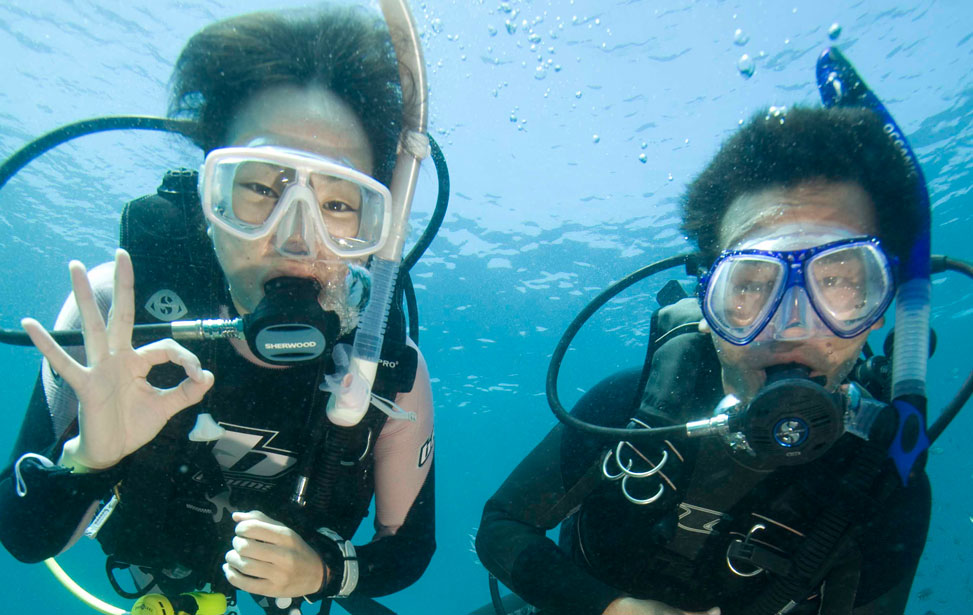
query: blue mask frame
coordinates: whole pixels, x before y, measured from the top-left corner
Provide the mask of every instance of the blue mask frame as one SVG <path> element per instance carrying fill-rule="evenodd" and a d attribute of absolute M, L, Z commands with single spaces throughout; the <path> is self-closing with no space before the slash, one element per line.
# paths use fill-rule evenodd
<path fill-rule="evenodd" d="M 880 319 L 893 299 L 896 287 L 894 274 L 896 263 L 894 258 L 890 259 L 881 246 L 881 242 L 875 237 L 859 236 L 826 243 L 808 248 L 788 251 L 778 250 L 744 249 L 723 251 L 700 281 L 698 292 L 700 306 L 704 316 L 715 333 L 728 342 L 735 345 L 747 345 L 757 338 L 776 315 L 784 298 L 792 288 L 799 287 L 803 289 L 814 312 L 833 334 L 841 338 L 852 338 L 864 332 Z M 805 283 L 805 265 L 815 256 L 829 250 L 849 246 L 863 246 L 874 247 L 882 257 L 882 266 L 889 283 L 884 290 L 881 301 L 873 309 L 874 313 L 849 329 L 840 329 L 825 315 L 814 290 Z M 779 262 L 786 277 L 769 300 L 770 306 L 746 335 L 740 336 L 722 326 L 721 319 L 714 316 L 707 301 L 710 291 L 710 284 L 717 269 L 729 258 L 749 255 L 763 256 Z"/>

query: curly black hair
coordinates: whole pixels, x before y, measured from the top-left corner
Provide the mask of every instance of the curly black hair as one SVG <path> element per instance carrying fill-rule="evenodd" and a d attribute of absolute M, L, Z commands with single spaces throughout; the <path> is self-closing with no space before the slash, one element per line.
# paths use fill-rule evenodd
<path fill-rule="evenodd" d="M 861 186 L 875 205 L 879 237 L 890 253 L 900 257 L 908 253 L 919 218 L 916 184 L 917 178 L 911 166 L 886 133 L 878 116 L 865 109 L 841 108 L 810 108 L 794 107 L 783 113 L 768 110 L 759 112 L 725 142 L 710 163 L 688 187 L 682 198 L 682 229 L 698 247 L 706 264 L 713 262 L 720 252 L 719 231 L 728 207 L 740 196 L 775 187 L 789 189 L 810 181 L 852 182 Z"/>
<path fill-rule="evenodd" d="M 400 86 L 398 65 L 391 36 L 381 17 L 355 7 L 328 7 L 312 12 L 269 12 L 249 14 L 220 21 L 207 26 L 189 40 L 177 60 L 171 82 L 170 116 L 191 118 L 198 123 L 192 140 L 206 152 L 225 145 L 229 127 L 235 114 L 246 101 L 265 88 L 284 85 L 321 86 L 333 92 L 351 107 L 362 122 L 374 154 L 376 179 L 388 185 L 391 177 L 404 109 L 413 109 L 414 94 L 411 82 Z"/>

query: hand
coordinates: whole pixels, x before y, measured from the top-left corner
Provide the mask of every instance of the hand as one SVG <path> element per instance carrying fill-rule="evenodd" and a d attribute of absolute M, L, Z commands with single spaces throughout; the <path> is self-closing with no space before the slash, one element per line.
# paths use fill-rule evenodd
<path fill-rule="evenodd" d="M 624 597 L 614 600 L 605 610 L 603 615 L 721 615 L 719 607 L 714 607 L 704 612 L 691 612 L 678 609 L 657 601 L 636 599 L 629 597 Z"/>
<path fill-rule="evenodd" d="M 115 260 L 113 300 L 107 328 L 96 303 L 84 266 L 79 261 L 71 261 L 69 268 L 74 294 L 82 319 L 87 366 L 81 365 L 63 350 L 35 319 L 23 319 L 22 326 L 53 368 L 74 390 L 79 400 L 79 434 L 65 444 L 60 464 L 75 467 L 76 471 L 108 468 L 153 439 L 171 417 L 188 406 L 198 403 L 213 384 L 213 374 L 201 368 L 198 358 L 173 340 L 166 339 L 135 349 L 131 345 L 134 317 L 134 274 L 130 256 L 123 250 L 117 250 Z M 146 377 L 152 366 L 170 361 L 182 366 L 188 377 L 175 387 L 163 390 L 149 384 Z"/>
<path fill-rule="evenodd" d="M 258 511 L 233 513 L 233 520 L 237 523 L 232 541 L 233 549 L 226 553 L 223 571 L 228 581 L 237 588 L 255 594 L 274 598 L 302 596 L 319 592 L 327 579 L 327 569 L 316 552 L 295 532 L 281 523 Z"/>

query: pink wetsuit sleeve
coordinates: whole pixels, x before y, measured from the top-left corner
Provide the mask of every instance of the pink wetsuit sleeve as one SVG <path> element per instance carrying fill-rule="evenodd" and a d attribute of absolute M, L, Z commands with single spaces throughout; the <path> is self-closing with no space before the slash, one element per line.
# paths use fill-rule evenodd
<path fill-rule="evenodd" d="M 433 435 L 434 413 L 429 373 L 423 356 L 419 351 L 416 376 L 412 391 L 397 395 L 396 402 L 404 410 L 416 413 L 416 422 L 399 419 L 388 419 L 375 445 L 375 489 L 376 511 L 375 519 L 376 539 L 395 534 L 402 525 L 428 475 L 432 462 L 434 442 Z"/>

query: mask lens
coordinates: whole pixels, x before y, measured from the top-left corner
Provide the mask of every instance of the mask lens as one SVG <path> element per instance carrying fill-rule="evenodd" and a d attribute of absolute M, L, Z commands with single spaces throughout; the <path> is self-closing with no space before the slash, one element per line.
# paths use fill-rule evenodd
<path fill-rule="evenodd" d="M 783 263 L 773 258 L 759 255 L 730 255 L 717 264 L 710 278 L 703 308 L 708 321 L 715 330 L 736 343 L 745 343 L 760 331 L 767 323 L 779 300 L 786 272 Z"/>
<path fill-rule="evenodd" d="M 299 237 L 307 245 L 306 254 L 313 255 L 324 248 L 341 257 L 356 257 L 368 255 L 380 249 L 388 233 L 387 224 L 390 215 L 391 197 L 387 189 L 372 178 L 339 162 L 295 150 L 269 147 L 227 148 L 212 151 L 206 159 L 201 187 L 202 204 L 208 218 L 238 236 L 255 240 L 275 232 L 287 244 Z"/>
<path fill-rule="evenodd" d="M 819 313 L 833 331 L 840 335 L 856 335 L 874 323 L 887 305 L 893 286 L 887 260 L 877 247 L 871 244 L 854 244 L 823 251 L 810 259 L 806 266 L 806 282 Z"/>
<path fill-rule="evenodd" d="M 382 227 L 384 220 L 385 200 L 382 194 L 369 186 L 344 178 L 322 173 L 312 173 L 310 177 L 311 188 L 315 195 L 326 231 L 334 243 L 341 248 L 348 250 L 357 250 L 370 249 L 378 244 L 382 235 Z"/>
<path fill-rule="evenodd" d="M 262 161 L 243 161 L 222 165 L 219 170 L 226 183 L 224 188 L 230 198 L 220 213 L 226 222 L 238 225 L 242 230 L 256 229 L 263 225 L 278 206 L 284 193 L 297 179 L 297 171 L 293 168 Z"/>

